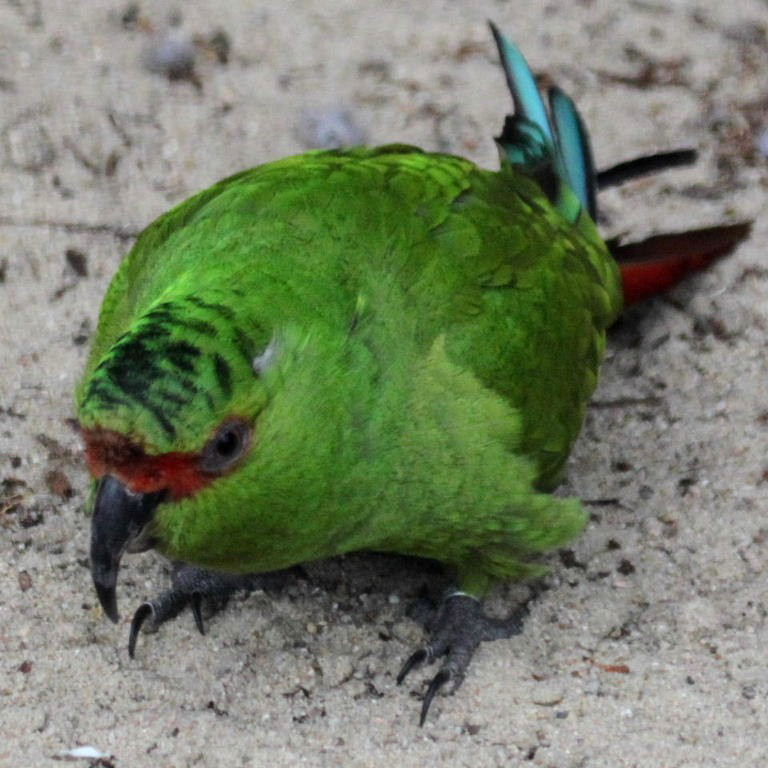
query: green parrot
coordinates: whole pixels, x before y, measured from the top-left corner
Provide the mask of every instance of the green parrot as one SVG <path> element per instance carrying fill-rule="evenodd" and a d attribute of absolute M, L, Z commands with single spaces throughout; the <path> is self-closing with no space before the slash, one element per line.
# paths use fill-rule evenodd
<path fill-rule="evenodd" d="M 732 248 L 748 232 L 748 224 L 662 237 L 609 249 L 596 228 L 596 188 L 692 159 L 687 150 L 641 158 L 599 174 L 594 171 L 587 134 L 571 99 L 555 87 L 546 106 L 521 52 L 491 25 L 516 109 L 498 138 L 500 170 L 484 170 L 465 159 L 402 145 L 312 152 L 259 166 L 223 180 L 162 215 L 143 232 L 110 284 L 77 398 L 78 417 L 93 482 L 91 552 L 92 579 L 105 613 L 117 622 L 116 580 L 122 553 L 155 548 L 176 563 L 172 589 L 137 609 L 128 645 L 132 656 L 139 628 L 149 616 L 157 626 L 190 604 L 201 632 L 200 598 L 264 584 L 269 575 L 311 561 L 364 549 L 437 559 L 452 570 L 456 587 L 437 607 L 428 643 L 406 660 L 397 682 L 419 664 L 443 660 L 422 701 L 421 724 L 437 691 L 457 689 L 480 642 L 520 632 L 523 606 L 503 620 L 484 615 L 481 599 L 495 582 L 535 577 L 543 571 L 538 556 L 565 544 L 582 530 L 588 517 L 578 500 L 553 496 L 597 380 L 607 332 L 626 300 L 642 299 Z"/>

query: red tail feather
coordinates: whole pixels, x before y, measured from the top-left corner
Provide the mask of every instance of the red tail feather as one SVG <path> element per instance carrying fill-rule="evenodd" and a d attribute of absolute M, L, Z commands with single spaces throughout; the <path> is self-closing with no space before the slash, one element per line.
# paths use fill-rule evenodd
<path fill-rule="evenodd" d="M 725 226 L 720 226 L 672 234 L 658 235 L 636 243 L 614 246 L 610 249 L 621 267 L 625 304 L 630 305 L 642 301 L 651 296 L 668 290 L 689 274 L 703 269 L 716 260 L 729 253 L 751 232 L 751 222 Z"/>

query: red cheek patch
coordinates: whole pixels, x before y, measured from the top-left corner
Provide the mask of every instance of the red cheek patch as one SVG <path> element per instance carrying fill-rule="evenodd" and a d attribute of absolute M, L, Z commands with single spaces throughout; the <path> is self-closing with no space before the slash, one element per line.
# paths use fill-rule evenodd
<path fill-rule="evenodd" d="M 86 459 L 92 474 L 97 478 L 107 474 L 113 474 L 132 491 L 145 493 L 166 490 L 172 499 L 177 500 L 197 493 L 213 481 L 215 476 L 202 471 L 200 467 L 201 456 L 194 453 L 173 452 L 159 455 L 148 455 L 141 446 L 122 435 L 110 430 L 95 428 L 83 430 L 86 451 Z"/>

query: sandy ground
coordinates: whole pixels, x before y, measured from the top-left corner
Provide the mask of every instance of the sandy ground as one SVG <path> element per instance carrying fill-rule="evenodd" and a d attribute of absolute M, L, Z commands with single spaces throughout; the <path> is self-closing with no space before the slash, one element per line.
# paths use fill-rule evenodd
<path fill-rule="evenodd" d="M 167 583 L 167 569 L 152 553 L 125 559 L 119 591 L 124 618 L 117 628 L 104 619 L 92 593 L 87 563 L 88 521 L 83 510 L 87 480 L 72 419 L 72 396 L 107 283 L 136 232 L 169 206 L 233 171 L 306 148 L 304 110 L 346 107 L 371 144 L 400 140 L 467 155 L 487 166 L 496 163 L 491 140 L 509 103 L 484 20 L 491 18 L 522 44 L 534 67 L 566 86 L 583 108 L 601 166 L 644 151 L 694 144 L 703 150 L 699 166 L 635 183 L 603 197 L 607 232 L 636 235 L 758 216 L 768 178 L 757 140 L 767 127 L 768 12 L 760 0 L 648 2 L 450 2 L 443 0 L 332 3 L 160 2 L 143 5 L 137 24 L 121 2 L 8 0 L 0 5 L 0 733 L 0 766 L 45 766 L 79 744 L 103 751 L 102 766 L 437 766 L 668 767 L 765 765 L 768 760 L 766 441 L 768 434 L 766 339 L 768 284 L 766 221 L 758 221 L 752 238 L 728 261 L 665 298 L 631 313 L 613 334 L 602 382 L 570 465 L 568 491 L 589 500 L 593 521 L 570 551 L 552 557 L 551 588 L 535 602 L 523 636 L 481 647 L 460 694 L 436 702 L 426 728 L 416 727 L 423 672 L 398 689 L 393 676 L 423 634 L 404 614 L 406 603 L 435 577 L 429 567 L 366 555 L 311 567 L 309 581 L 235 601 L 199 637 L 188 614 L 141 641 L 135 661 L 127 658 L 127 621 L 133 607 Z M 144 66 L 151 28 L 163 30 L 174 11 L 181 15 L 183 33 L 207 39 L 220 28 L 232 42 L 228 64 L 217 61 L 211 46 L 199 50 L 195 78 L 173 82 Z M 521 592 L 500 587 L 490 605 L 503 612 Z"/>

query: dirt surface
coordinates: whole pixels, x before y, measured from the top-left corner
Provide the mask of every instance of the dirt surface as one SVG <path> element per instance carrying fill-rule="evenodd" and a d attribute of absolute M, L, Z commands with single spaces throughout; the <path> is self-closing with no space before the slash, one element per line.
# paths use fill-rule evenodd
<path fill-rule="evenodd" d="M 567 491 L 588 500 L 593 515 L 586 534 L 552 562 L 549 589 L 535 601 L 523 636 L 482 646 L 460 693 L 437 701 L 423 730 L 416 723 L 424 672 L 396 688 L 394 673 L 424 635 L 403 611 L 424 584 L 438 583 L 430 567 L 391 558 L 359 556 L 310 567 L 308 580 L 232 602 L 200 638 L 186 614 L 157 634 L 142 636 L 135 661 L 126 656 L 127 624 L 134 606 L 167 584 L 167 568 L 152 554 L 127 558 L 120 577 L 121 625 L 106 622 L 92 593 L 87 560 L 89 522 L 83 510 L 88 483 L 73 425 L 73 396 L 106 285 L 136 233 L 165 209 L 229 173 L 306 148 L 329 134 L 365 136 L 370 144 L 398 140 L 462 154 L 494 167 L 494 136 L 509 103 L 485 21 L 489 17 L 521 44 L 535 68 L 573 93 L 591 129 L 599 166 L 658 149 L 694 144 L 703 154 L 698 166 L 633 183 L 602 196 L 606 233 L 631 236 L 756 217 L 764 210 L 768 116 L 768 8 L 758 0 L 679 2 L 404 2 L 291 3 L 205 2 L 129 4 L 78 0 L 5 0 L 0 6 L 0 714 L 0 766 L 47 766 L 77 745 L 96 748 L 78 763 L 105 766 L 435 766 L 668 767 L 765 765 L 768 760 L 766 441 L 768 437 L 766 326 L 768 319 L 768 233 L 764 216 L 736 255 L 667 297 L 631 312 L 613 333 L 602 382 L 569 468 Z M 498 588 L 489 607 L 502 613 L 527 593 L 519 588 Z"/>

